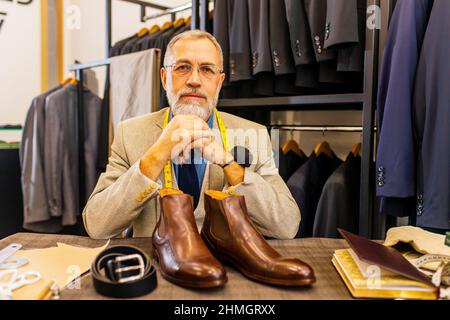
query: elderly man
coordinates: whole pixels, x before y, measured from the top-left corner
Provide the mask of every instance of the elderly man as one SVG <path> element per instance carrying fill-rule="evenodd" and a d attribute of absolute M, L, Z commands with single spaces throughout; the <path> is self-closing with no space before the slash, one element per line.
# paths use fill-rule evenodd
<path fill-rule="evenodd" d="M 126 229 L 133 226 L 133 237 L 151 237 L 162 210 L 159 200 L 159 192 L 163 187 L 177 189 L 193 196 L 195 209 L 193 213 L 198 227 L 202 225 L 205 215 L 204 203 L 206 190 L 232 190 L 245 197 L 249 217 L 260 233 L 269 237 L 284 239 L 293 238 L 298 230 L 300 219 L 300 212 L 286 185 L 278 174 L 267 129 L 259 124 L 216 110 L 219 93 L 224 79 L 222 50 L 214 37 L 207 33 L 199 31 L 189 31 L 174 37 L 168 46 L 161 72 L 162 83 L 167 92 L 170 107 L 157 112 L 125 121 L 117 127 L 107 170 L 101 177 L 83 212 L 84 225 L 89 235 L 94 238 L 111 238 L 119 235 Z M 251 166 L 238 164 L 230 151 L 236 146 L 241 146 L 249 150 L 253 159 Z"/>

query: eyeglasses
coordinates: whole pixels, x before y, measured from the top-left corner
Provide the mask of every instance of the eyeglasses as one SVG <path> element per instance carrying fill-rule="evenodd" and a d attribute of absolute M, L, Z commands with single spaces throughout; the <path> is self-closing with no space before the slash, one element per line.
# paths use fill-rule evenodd
<path fill-rule="evenodd" d="M 167 66 L 164 67 L 166 68 L 172 68 L 173 74 L 177 77 L 186 77 L 191 75 L 193 71 L 194 68 L 195 67 L 188 63 L 177 63 Z M 205 64 L 203 65 L 197 66 L 197 69 L 200 75 L 205 78 L 210 79 L 214 78 L 216 76 L 221 73 L 222 73 L 222 70 L 215 65 L 209 64 Z"/>

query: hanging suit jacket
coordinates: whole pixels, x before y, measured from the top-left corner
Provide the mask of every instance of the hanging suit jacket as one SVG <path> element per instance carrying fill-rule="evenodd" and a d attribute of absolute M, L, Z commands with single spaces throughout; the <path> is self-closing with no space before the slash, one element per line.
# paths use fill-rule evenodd
<path fill-rule="evenodd" d="M 121 40 L 114 44 L 110 51 L 110 56 L 116 56 L 121 54 L 121 51 L 124 46 L 130 41 L 132 41 L 138 37 L 137 34 L 135 34 L 125 39 Z"/>
<path fill-rule="evenodd" d="M 213 34 L 216 39 L 220 45 L 222 49 L 223 53 L 223 65 L 224 69 L 225 77 L 220 95 L 221 99 L 232 98 L 237 96 L 236 92 L 236 88 L 230 83 L 230 56 L 229 29 L 228 25 L 229 23 L 228 0 L 216 0 L 215 5 L 213 21 Z"/>
<path fill-rule="evenodd" d="M 272 57 L 270 44 L 269 23 L 269 0 L 248 0 L 249 27 L 252 71 L 253 77 L 255 81 L 253 85 L 253 91 L 256 95 L 273 96 L 274 94 L 274 81 Z"/>
<path fill-rule="evenodd" d="M 286 95 L 298 95 L 303 94 L 303 90 L 296 87 L 296 70 L 294 58 L 291 46 L 291 42 L 289 34 L 289 25 L 286 16 L 286 9 L 284 1 L 270 0 L 269 3 L 270 12 L 269 16 L 270 22 L 270 42 L 272 53 L 272 57 L 274 72 L 276 77 L 274 91 L 279 94 Z"/>
<path fill-rule="evenodd" d="M 160 136 L 167 108 L 154 113 L 125 121 L 118 126 L 107 171 L 102 175 L 83 212 L 84 224 L 89 235 L 94 238 L 113 238 L 131 225 L 133 226 L 134 237 L 151 237 L 160 215 L 160 206 L 158 192 L 165 180 L 162 172 L 155 182 L 143 175 L 140 170 L 140 159 Z M 265 127 L 232 115 L 221 112 L 230 140 L 231 149 L 238 143 L 230 136 L 231 130 L 243 129 L 241 130 L 255 129 L 260 133 L 256 144 L 245 142 L 244 146 L 252 153 L 253 159 L 251 166 L 245 169 L 244 182 L 234 187 L 238 193 L 244 195 L 250 218 L 258 229 L 266 236 L 283 239 L 293 238 L 298 229 L 300 218 L 299 210 L 287 187 L 279 175 L 275 165 L 270 138 Z M 202 225 L 205 216 L 204 205 L 204 192 L 209 189 L 224 190 L 229 187 L 221 167 L 208 163 L 203 181 L 199 203 L 194 212 L 198 228 Z M 213 125 L 218 143 L 222 141 L 217 131 L 218 125 L 215 117 Z M 173 188 L 177 188 L 175 178 Z M 174 172 L 172 167 L 172 177 Z"/>
<path fill-rule="evenodd" d="M 361 158 L 350 153 L 344 163 L 337 168 L 327 181 L 324 187 L 318 203 L 314 221 L 313 232 L 313 237 L 341 238 L 336 228 L 340 228 L 354 233 L 358 233 L 359 225 L 359 211 L 360 189 Z"/>
<path fill-rule="evenodd" d="M 432 9 L 423 44 L 417 71 L 414 93 L 413 114 L 414 130 L 418 155 L 417 168 L 417 225 L 421 227 L 450 230 L 450 115 L 449 111 L 450 103 L 450 92 L 448 84 L 450 77 L 450 2 L 445 0 L 435 0 Z"/>
<path fill-rule="evenodd" d="M 45 118 L 45 151 L 44 160 L 45 182 L 49 204 L 49 210 L 52 217 L 60 217 L 62 226 L 76 225 L 80 210 L 79 206 L 78 173 L 78 160 L 77 99 L 77 90 L 75 85 L 69 85 L 55 92 L 46 98 Z M 92 192 L 98 177 L 96 168 L 98 148 L 101 108 L 101 99 L 86 89 L 83 96 L 84 101 L 85 153 L 84 157 L 86 174 L 86 197 Z"/>
<path fill-rule="evenodd" d="M 228 25 L 229 39 L 230 44 L 229 49 L 229 63 L 230 81 L 235 82 L 243 80 L 248 80 L 252 79 L 252 70 L 249 25 L 248 2 L 240 0 L 228 0 L 228 17 L 229 21 Z"/>
<path fill-rule="evenodd" d="M 421 0 L 417 1 L 399 0 L 391 20 L 388 36 L 383 54 L 378 92 L 378 101 L 377 105 L 379 136 L 378 148 L 376 161 L 377 171 L 377 196 L 382 198 L 380 209 L 383 213 L 395 216 L 407 216 L 415 212 L 410 212 L 411 204 L 416 195 L 416 150 L 413 133 L 412 116 L 412 101 L 418 61 L 431 9 L 433 4 L 433 0 Z"/>
<path fill-rule="evenodd" d="M 311 237 L 313 232 L 313 228 L 317 206 L 324 186 L 329 177 L 337 168 L 342 162 L 342 161 L 335 156 L 331 158 L 323 154 L 316 156 L 314 152 L 313 152 L 306 163 L 299 168 L 291 177 L 287 183 L 288 187 L 299 207 L 302 214 L 302 222 L 299 230 L 296 236 L 297 238 L 304 237 Z"/>
<path fill-rule="evenodd" d="M 45 100 L 47 96 L 60 89 L 61 85 L 44 93 L 33 99 L 32 103 L 27 113 L 20 148 L 21 180 L 24 212 L 23 227 L 28 230 L 38 232 L 49 232 L 51 233 L 60 231 L 61 225 L 60 221 L 52 220 L 49 212 L 47 192 L 45 181 L 44 163 L 45 147 L 44 133 L 45 125 Z"/>
<path fill-rule="evenodd" d="M 286 183 L 292 175 L 307 161 L 307 156 L 303 157 L 299 155 L 292 151 L 289 151 L 285 154 L 280 148 L 279 153 L 279 174 Z"/>
<path fill-rule="evenodd" d="M 318 68 L 315 57 L 315 52 L 311 40 L 311 33 L 305 9 L 304 0 L 285 0 L 286 16 L 289 26 L 290 44 L 296 67 L 296 86 L 303 87 L 310 87 L 314 88 L 318 87 Z"/>

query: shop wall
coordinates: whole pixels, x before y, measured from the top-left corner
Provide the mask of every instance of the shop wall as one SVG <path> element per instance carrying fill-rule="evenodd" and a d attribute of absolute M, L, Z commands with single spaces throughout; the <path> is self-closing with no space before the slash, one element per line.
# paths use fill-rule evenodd
<path fill-rule="evenodd" d="M 99 60 L 106 58 L 105 44 L 106 40 L 105 35 L 106 25 L 105 0 L 64 0 L 64 68 L 66 76 L 69 75 L 68 68 L 76 60 L 83 62 Z M 144 27 L 149 27 L 155 24 L 162 24 L 170 19 L 170 15 L 143 23 L 140 20 L 140 6 L 133 4 L 117 0 L 112 0 L 112 42 L 114 43 L 135 33 Z M 105 68 L 94 69 L 96 81 L 90 81 L 89 87 L 102 97 L 105 78 Z M 173 7 L 186 3 L 189 0 L 151 0 L 152 3 Z M 152 9 L 147 9 L 147 14 L 152 14 L 160 11 Z M 180 17 L 190 15 L 189 11 L 179 15 Z"/>
<path fill-rule="evenodd" d="M 22 124 L 30 104 L 32 98 L 41 92 L 41 27 L 41 1 L 36 0 L 20 1 L 27 4 L 21 4 L 15 0 L 13 1 L 0 1 L 0 51 L 0 124 Z"/>

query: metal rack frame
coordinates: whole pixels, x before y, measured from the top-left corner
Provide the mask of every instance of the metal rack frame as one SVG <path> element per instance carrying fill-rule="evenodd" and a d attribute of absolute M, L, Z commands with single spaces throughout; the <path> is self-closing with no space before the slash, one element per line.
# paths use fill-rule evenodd
<path fill-rule="evenodd" d="M 364 77 L 363 93 L 322 95 L 314 95 L 279 97 L 239 99 L 224 99 L 219 101 L 219 109 L 224 110 L 240 107 L 249 109 L 262 107 L 271 111 L 304 110 L 317 110 L 318 105 L 323 110 L 355 110 L 355 105 L 359 105 L 362 112 L 362 157 L 359 224 L 359 234 L 372 239 L 375 233 L 379 234 L 384 222 L 375 218 L 374 211 L 375 200 L 374 169 L 375 129 L 375 118 L 376 90 L 378 78 L 378 66 L 380 59 L 380 33 L 377 29 L 371 30 L 367 28 L 366 33 Z M 392 7 L 391 0 L 367 0 L 367 6 L 376 6 L 381 9 L 382 20 L 389 18 Z M 382 32 L 384 42 L 387 28 Z"/>
<path fill-rule="evenodd" d="M 362 124 L 361 128 L 362 136 L 362 155 L 360 205 L 359 234 L 370 238 L 376 233 L 383 229 L 382 222 L 378 215 L 375 222 L 374 209 L 375 188 L 374 180 L 375 120 L 375 100 L 378 77 L 378 64 L 380 60 L 380 43 L 383 44 L 387 31 L 387 27 L 381 30 L 366 30 L 365 66 L 364 71 L 364 84 L 362 93 L 294 96 L 247 99 L 220 100 L 218 107 L 223 110 L 235 108 L 263 108 L 270 111 L 293 110 L 362 110 Z M 73 66 L 69 70 L 76 71 L 78 82 L 78 115 L 81 120 L 84 113 L 83 98 L 83 70 L 109 65 L 109 52 L 111 47 L 112 31 L 112 0 L 106 0 L 106 45 L 107 59 Z M 209 0 L 192 0 L 191 29 L 206 29 L 207 18 Z M 367 6 L 375 5 L 381 8 L 382 21 L 388 21 L 392 10 L 392 0 L 371 0 L 367 0 Z M 146 18 L 144 9 L 148 7 L 165 10 L 172 10 L 163 14 L 171 14 L 174 21 L 176 9 L 172 9 L 146 2 L 135 0 L 119 0 L 136 4 L 141 6 L 141 21 Z M 84 140 L 84 128 L 80 121 L 79 136 L 80 142 Z M 80 189 L 80 208 L 85 206 L 84 191 Z M 84 171 L 84 162 L 80 156 L 80 172 Z M 79 146 L 80 155 L 84 154 L 84 146 L 81 142 Z M 84 180 L 84 172 L 79 178 Z M 84 188 L 84 184 L 80 184 L 80 188 Z"/>

